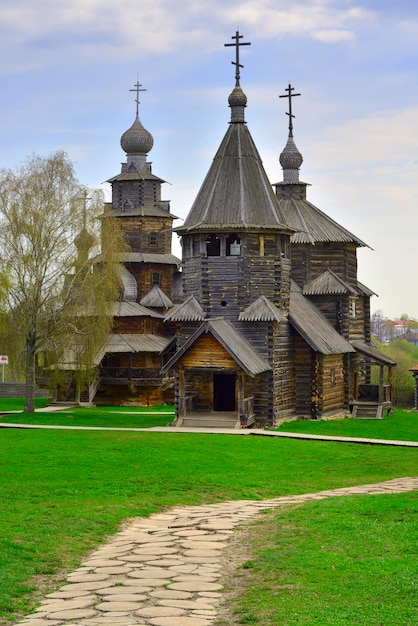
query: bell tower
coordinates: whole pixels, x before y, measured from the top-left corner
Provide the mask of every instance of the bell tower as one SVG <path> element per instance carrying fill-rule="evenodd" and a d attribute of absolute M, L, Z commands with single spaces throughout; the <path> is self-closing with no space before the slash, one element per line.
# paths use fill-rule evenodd
<path fill-rule="evenodd" d="M 192 207 L 183 225 L 175 230 L 182 236 L 183 262 L 183 290 L 186 296 L 195 296 L 209 317 L 223 316 L 232 321 L 237 320 L 240 313 L 260 296 L 265 296 L 277 307 L 286 311 L 289 303 L 290 273 L 289 240 L 293 230 L 287 225 L 264 169 L 261 159 L 245 120 L 247 97 L 240 86 L 240 47 L 250 43 L 239 41 L 243 37 L 237 32 L 232 38 L 234 42 L 225 46 L 235 46 L 235 85 L 228 99 L 231 115 L 230 124 Z"/>

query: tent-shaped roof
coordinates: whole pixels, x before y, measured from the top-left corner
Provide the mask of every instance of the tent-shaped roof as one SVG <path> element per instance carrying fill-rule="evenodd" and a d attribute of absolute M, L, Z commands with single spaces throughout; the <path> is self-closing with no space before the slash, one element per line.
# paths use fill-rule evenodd
<path fill-rule="evenodd" d="M 270 365 L 263 359 L 258 354 L 247 341 L 234 327 L 229 321 L 223 318 L 218 318 L 205 321 L 189 339 L 164 366 L 163 370 L 169 370 L 187 351 L 198 339 L 204 333 L 211 333 L 227 351 L 242 369 L 249 375 L 253 377 L 263 372 L 271 370 Z"/>
<path fill-rule="evenodd" d="M 293 229 L 289 227 L 279 207 L 278 202 L 264 169 L 261 158 L 243 117 L 243 111 L 246 104 L 246 97 L 239 86 L 236 86 L 229 99 L 232 112 L 230 125 L 222 141 L 211 166 L 192 207 L 183 225 L 174 229 L 181 234 L 193 231 L 211 232 L 216 231 L 239 231 L 253 229 L 272 229 L 292 233 Z"/>

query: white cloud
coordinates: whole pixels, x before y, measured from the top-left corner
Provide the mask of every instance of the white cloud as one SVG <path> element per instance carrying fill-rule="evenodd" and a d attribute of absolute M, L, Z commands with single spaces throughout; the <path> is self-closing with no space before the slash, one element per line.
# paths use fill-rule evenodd
<path fill-rule="evenodd" d="M 324 43 L 351 42 L 355 39 L 355 35 L 353 31 L 345 30 L 331 30 L 322 30 L 314 31 L 312 35 L 314 39 L 316 39 Z"/>
<path fill-rule="evenodd" d="M 370 14 L 359 7 L 346 8 L 339 0 L 303 0 L 293 4 L 280 0 L 237 0 L 204 2 L 196 0 L 178 0 L 174 6 L 172 0 L 143 0 L 136 2 L 129 0 L 66 0 L 37 0 L 14 0 L 13 6 L 0 6 L 0 51 L 3 50 L 3 74 L 17 68 L 33 68 L 41 64 L 56 64 L 64 60 L 68 63 L 81 59 L 93 61 L 103 60 L 128 59 L 133 56 L 143 58 L 152 55 L 166 55 L 174 51 L 179 58 L 189 55 L 191 49 L 202 55 L 218 46 L 221 33 L 238 25 L 245 34 L 246 27 L 260 39 L 293 35 L 312 37 L 328 43 L 352 40 L 355 25 L 369 19 Z"/>
<path fill-rule="evenodd" d="M 322 137 L 318 139 L 313 148 L 314 152 L 318 155 L 317 168 L 326 167 L 333 170 L 349 169 L 367 169 L 371 168 L 385 172 L 416 167 L 418 157 L 416 133 L 410 130 L 418 128 L 418 105 L 403 108 L 381 111 L 378 115 L 365 118 L 351 119 L 337 126 L 328 127 Z"/>

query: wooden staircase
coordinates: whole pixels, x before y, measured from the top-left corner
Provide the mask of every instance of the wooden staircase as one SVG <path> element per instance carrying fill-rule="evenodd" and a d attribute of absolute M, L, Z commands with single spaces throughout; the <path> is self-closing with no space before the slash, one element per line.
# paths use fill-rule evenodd
<path fill-rule="evenodd" d="M 392 407 L 391 402 L 385 402 L 381 403 L 372 401 L 367 402 L 365 401 L 354 401 L 352 404 L 352 408 L 351 415 L 353 418 L 364 419 L 381 419 L 385 409 L 390 414 Z"/>

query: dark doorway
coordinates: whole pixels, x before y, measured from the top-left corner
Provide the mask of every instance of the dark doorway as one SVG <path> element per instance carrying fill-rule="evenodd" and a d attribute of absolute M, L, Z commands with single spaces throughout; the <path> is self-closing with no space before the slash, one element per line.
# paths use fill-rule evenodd
<path fill-rule="evenodd" d="M 213 374 L 213 411 L 236 411 L 236 373 L 220 373 L 218 374 Z"/>

